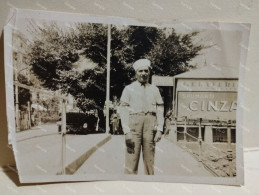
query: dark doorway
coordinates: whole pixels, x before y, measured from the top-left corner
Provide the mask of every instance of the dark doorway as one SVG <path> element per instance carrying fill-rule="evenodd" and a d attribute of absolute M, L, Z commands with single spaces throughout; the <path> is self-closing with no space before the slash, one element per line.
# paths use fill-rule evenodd
<path fill-rule="evenodd" d="M 167 112 L 173 109 L 173 87 L 171 86 L 158 86 L 162 97 L 164 102 L 164 114 L 165 116 Z"/>

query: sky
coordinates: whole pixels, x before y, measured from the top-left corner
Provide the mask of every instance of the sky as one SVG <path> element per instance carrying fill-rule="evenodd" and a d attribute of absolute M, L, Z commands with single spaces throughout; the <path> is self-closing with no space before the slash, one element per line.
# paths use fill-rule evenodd
<path fill-rule="evenodd" d="M 240 64 L 240 51 L 241 47 L 240 45 L 242 38 L 242 33 L 234 28 L 232 30 L 230 25 L 230 27 L 224 30 L 220 29 L 217 25 L 213 26 L 215 24 L 209 23 L 203 23 L 199 24 L 195 23 L 190 23 L 186 24 L 182 23 L 180 24 L 170 25 L 170 28 L 174 27 L 177 33 L 187 33 L 195 31 L 199 31 L 200 33 L 194 41 L 195 42 L 202 43 L 210 47 L 201 51 L 199 56 L 195 57 L 190 63 L 199 67 L 203 67 L 204 65 L 223 66 L 229 66 L 238 68 Z M 30 26 L 31 20 L 35 24 L 42 26 L 44 22 L 48 22 L 51 20 L 45 20 L 40 17 L 38 17 L 42 19 L 39 19 L 26 16 L 27 17 L 19 17 L 16 19 L 15 28 L 25 35 L 29 39 L 27 40 L 32 40 L 32 36 L 29 32 L 33 29 L 31 24 Z M 75 19 L 73 21 L 69 21 L 65 19 L 58 18 L 56 21 L 59 26 L 64 29 L 68 29 L 72 27 L 74 22 L 78 21 L 82 22 L 82 19 L 79 20 Z M 117 23 L 119 27 L 123 24 L 129 24 L 126 22 L 122 22 L 120 21 Z M 107 21 L 103 19 L 103 23 L 107 23 Z M 96 21 L 100 23 L 100 20 Z M 133 24 L 135 25 L 139 23 Z"/>

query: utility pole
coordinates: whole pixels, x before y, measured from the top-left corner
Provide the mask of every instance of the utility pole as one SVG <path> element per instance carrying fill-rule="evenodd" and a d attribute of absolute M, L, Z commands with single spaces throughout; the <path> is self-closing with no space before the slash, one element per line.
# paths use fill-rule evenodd
<path fill-rule="evenodd" d="M 111 24 L 108 24 L 107 41 L 107 75 L 106 92 L 106 132 L 108 135 L 109 131 L 109 119 L 110 115 L 109 117 L 110 99 L 110 54 L 111 38 Z"/>
<path fill-rule="evenodd" d="M 62 174 L 66 175 L 66 168 L 65 170 L 66 164 L 66 105 L 67 103 L 65 99 L 62 99 L 62 117 L 61 122 L 62 122 L 61 126 L 61 130 L 62 144 L 62 160 L 61 158 L 62 162 Z"/>

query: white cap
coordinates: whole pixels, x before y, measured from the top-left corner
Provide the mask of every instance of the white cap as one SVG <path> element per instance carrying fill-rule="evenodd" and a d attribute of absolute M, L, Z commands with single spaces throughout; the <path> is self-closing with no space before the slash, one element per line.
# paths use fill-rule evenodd
<path fill-rule="evenodd" d="M 151 63 L 150 60 L 146 59 L 140 59 L 136 61 L 133 65 L 134 70 L 136 71 L 140 68 L 146 68 L 144 67 L 150 68 Z"/>

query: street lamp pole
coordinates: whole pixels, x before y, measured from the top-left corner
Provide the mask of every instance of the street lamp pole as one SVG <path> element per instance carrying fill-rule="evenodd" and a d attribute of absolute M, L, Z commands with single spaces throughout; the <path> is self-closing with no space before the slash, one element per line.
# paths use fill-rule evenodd
<path fill-rule="evenodd" d="M 109 115 L 110 99 L 110 53 L 111 37 L 111 24 L 108 24 L 107 43 L 107 75 L 106 92 L 106 132 L 108 135 L 109 131 Z"/>
<path fill-rule="evenodd" d="M 62 157 L 62 174 L 66 174 L 66 105 L 67 103 L 65 99 L 63 99 L 62 102 L 62 121 L 61 119 L 62 123 L 61 127 L 62 143 L 62 155 L 61 153 Z"/>

